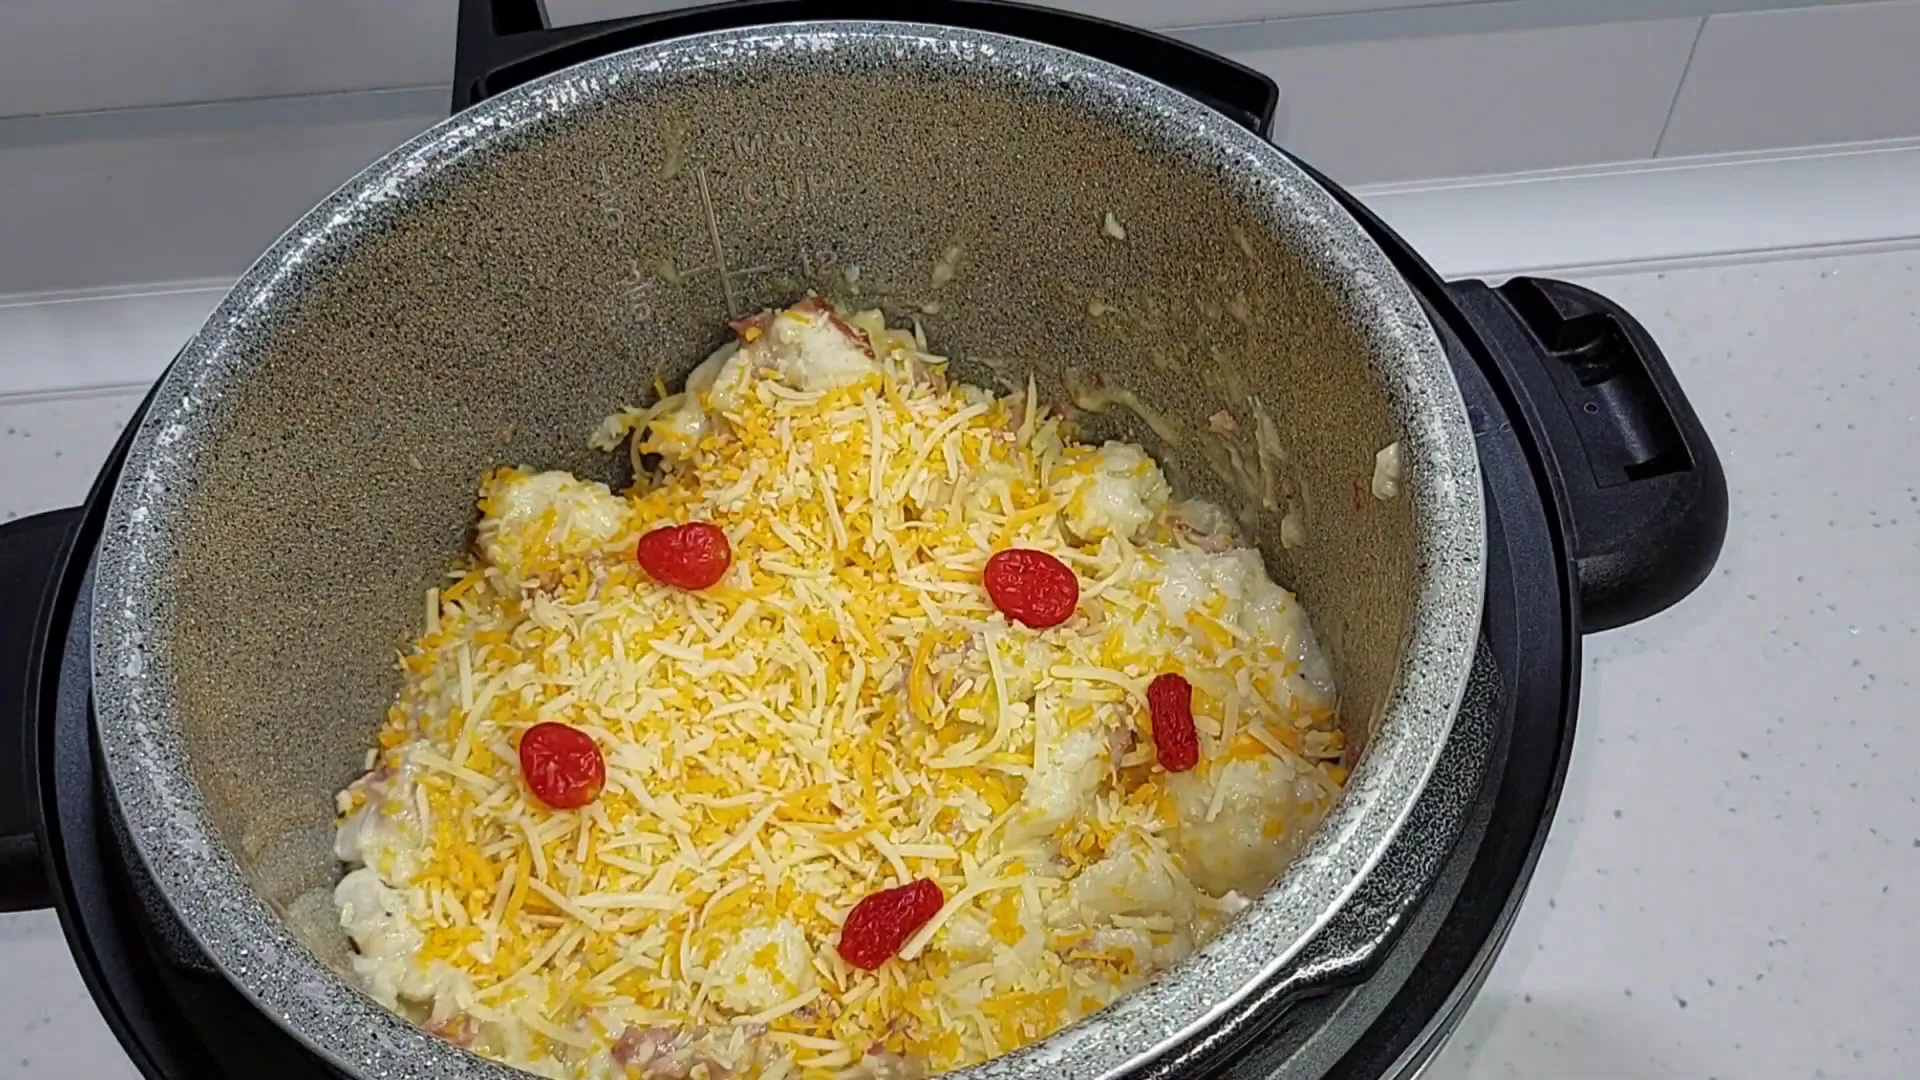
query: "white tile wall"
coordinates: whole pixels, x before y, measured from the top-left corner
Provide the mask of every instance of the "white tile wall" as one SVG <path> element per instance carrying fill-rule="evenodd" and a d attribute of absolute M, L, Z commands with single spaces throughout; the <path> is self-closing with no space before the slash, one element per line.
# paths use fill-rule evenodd
<path fill-rule="evenodd" d="M 1889 2 L 1712 16 L 1704 28 L 1659 152 L 1670 156 L 1920 135 L 1920 1 Z"/>
<path fill-rule="evenodd" d="M 223 131 L 116 138 L 0 149 L 0 294 L 236 275 L 296 218 L 360 168 L 439 118 L 425 114 L 391 119 L 315 124 L 274 124 Z"/>
<path fill-rule="evenodd" d="M 232 279 L 222 278 L 187 286 L 155 289 L 108 289 L 76 294 L 38 294 L 0 299 L 0 404 L 65 391 L 144 386 L 156 376 L 224 296 Z"/>
<path fill-rule="evenodd" d="M 227 22 L 191 18 L 196 0 L 14 0 L 0 26 L 0 265 L 0 294 L 233 276 L 290 221 L 353 171 L 434 120 L 445 98 L 436 90 L 324 94 L 196 106 L 5 118 L 20 109 L 184 95 L 195 66 L 253 73 L 223 86 L 232 93 L 272 93 L 388 82 L 448 66 L 454 0 L 262 0 L 230 5 Z M 1920 135 L 1920 66 L 1905 55 L 1920 38 L 1920 0 L 1900 0 L 1714 17 L 1663 19 L 1257 49 L 1246 44 L 1289 40 L 1288 25 L 1322 25 L 1324 18 L 1201 31 L 1202 39 L 1271 73 L 1285 89 L 1282 140 L 1348 184 L 1498 173 L 1743 147 L 1769 147 L 1882 135 Z M 1065 6 L 1158 22 L 1184 22 L 1260 13 L 1302 14 L 1386 3 L 1371 0 L 1053 0 Z M 1390 0 L 1434 20 L 1447 13 L 1526 7 L 1537 17 L 1573 0 Z M 558 19 L 581 19 L 666 6 L 675 0 L 549 0 Z M 1775 0 L 1619 0 L 1637 11 L 1690 3 L 1702 11 Z M 56 74 L 92 96 L 56 101 L 47 94 Z M 70 36 L 34 37 L 35 20 Z"/>
<path fill-rule="evenodd" d="M 1650 157 L 1687 61 L 1699 20 L 1680 19 L 1282 49 L 1235 54 L 1279 82 L 1285 103 L 1281 142 L 1347 184 L 1513 171 Z"/>
<path fill-rule="evenodd" d="M 0 116 L 442 83 L 451 82 L 456 0 L 7 0 L 0 16 Z"/>
<path fill-rule="evenodd" d="M 0 32 L 0 117 L 322 92 L 443 84 L 451 78 L 456 0 L 7 0 Z M 1449 4 L 1459 0 L 1055 0 L 1059 6 L 1158 27 Z M 550 15 L 562 24 L 692 5 L 688 0 L 550 0 Z"/>
<path fill-rule="evenodd" d="M 442 85 L 450 78 L 456 0 L 7 0 L 0 29 L 0 117 L 379 88 Z M 1292 19 L 1316 42 L 1433 34 L 1442 26 L 1467 30 L 1643 20 L 1839 0 L 1450 0 L 1039 0 L 1044 3 L 1159 28 L 1190 27 Z M 567 23 L 688 5 L 703 0 L 548 0 L 554 19 Z M 1301 44 L 1297 37 L 1281 42 L 1268 35 L 1266 45 Z"/>

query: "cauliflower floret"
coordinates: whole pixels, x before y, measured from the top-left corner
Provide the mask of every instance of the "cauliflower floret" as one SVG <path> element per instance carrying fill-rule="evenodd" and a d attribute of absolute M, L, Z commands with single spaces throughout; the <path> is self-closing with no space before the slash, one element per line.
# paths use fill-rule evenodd
<path fill-rule="evenodd" d="M 1184 625 L 1189 611 L 1221 596 L 1226 603 L 1221 618 L 1250 631 L 1254 627 L 1242 625 L 1241 616 L 1252 612 L 1258 619 L 1278 610 L 1293 598 L 1290 593 L 1272 584 L 1256 551 L 1242 548 L 1215 554 L 1170 550 L 1159 555 L 1163 565 L 1163 586 L 1158 594 L 1162 610 L 1169 623 Z"/>
<path fill-rule="evenodd" d="M 1216 896 L 1232 891 L 1251 896 L 1268 887 L 1315 829 L 1329 804 L 1324 787 L 1310 774 L 1283 757 L 1265 753 L 1257 758 L 1230 760 L 1207 769 L 1169 775 L 1167 783 L 1174 798 L 1179 827 L 1173 844 L 1194 884 Z M 1208 820 L 1217 802 L 1218 812 Z"/>
<path fill-rule="evenodd" d="M 643 450 L 676 460 L 688 457 L 714 428 L 704 395 L 711 395 L 724 379 L 731 395 L 745 382 L 746 366 L 739 360 L 740 344 L 736 341 L 726 344 L 708 356 L 689 373 L 678 400 L 649 420 Z"/>
<path fill-rule="evenodd" d="M 407 900 L 403 893 L 384 882 L 373 868 L 364 866 L 347 873 L 334 889 L 334 901 L 340 913 L 340 922 L 358 951 L 351 964 L 370 994 L 388 1008 L 394 1008 L 401 993 L 419 988 L 411 985 L 418 977 L 412 957 L 425 944 L 423 935 L 407 916 Z"/>
<path fill-rule="evenodd" d="M 804 302 L 775 314 L 762 340 L 765 357 L 761 364 L 776 368 L 783 382 L 800 390 L 814 392 L 850 385 L 881 371 L 866 341 L 829 307 L 819 302 Z"/>
<path fill-rule="evenodd" d="M 1045 769 L 1033 777 L 1023 792 L 1021 809 L 1007 826 L 1008 838 L 1013 841 L 1048 835 L 1070 820 L 1096 788 L 1106 771 L 1103 756 L 1109 746 L 1109 738 L 1101 729 L 1090 726 L 1069 731 L 1051 749 Z"/>
<path fill-rule="evenodd" d="M 692 454 L 701 440 L 714 431 L 717 416 L 738 410 L 750 388 L 755 370 L 771 370 L 783 385 L 806 392 L 822 391 L 852 384 L 881 370 L 865 338 L 822 301 L 808 300 L 778 312 L 764 313 L 735 322 L 737 338 L 707 357 L 688 376 L 679 402 L 651 420 L 643 450 L 677 461 Z"/>
<path fill-rule="evenodd" d="M 766 924 L 752 926 L 727 938 L 712 964 L 714 1001 L 722 1008 L 740 1015 L 757 1013 L 780 1004 L 813 988 L 816 982 L 812 951 L 802 929 L 790 919 L 780 918 Z"/>
<path fill-rule="evenodd" d="M 399 884 L 409 882 L 417 871 L 422 846 L 419 817 L 415 808 L 414 793 L 418 778 L 418 766 L 413 762 L 413 748 L 404 749 L 397 769 L 383 765 L 352 785 L 366 795 L 361 808 L 341 816 L 334 839 L 334 854 L 344 863 L 374 867 L 384 882 Z"/>
<path fill-rule="evenodd" d="M 1047 949 L 1046 927 L 1042 911 L 1033 909 L 1021 890 L 1011 889 L 990 893 L 949 920 L 937 941 L 949 958 L 964 963 L 993 962 L 1010 981 L 1017 981 L 1031 973 L 1043 971 Z"/>
<path fill-rule="evenodd" d="M 631 513 L 626 500 L 612 493 L 605 483 L 583 481 L 564 471 L 532 472 L 504 467 L 490 472 L 483 483 L 480 504 L 482 514 L 477 533 L 480 556 L 514 582 L 534 580 L 563 563 L 599 553 L 628 531 Z"/>
<path fill-rule="evenodd" d="M 1194 947 L 1194 935 L 1183 928 L 1157 934 L 1144 928 L 1103 926 L 1095 929 L 1088 946 L 1097 952 L 1131 959 L 1134 968 L 1152 971 L 1173 967 L 1191 955 Z"/>
<path fill-rule="evenodd" d="M 1237 530 L 1231 516 L 1216 504 L 1203 499 L 1193 498 L 1174 503 L 1169 507 L 1167 518 L 1176 533 L 1203 551 L 1214 553 L 1224 552 L 1240 546 Z"/>
<path fill-rule="evenodd" d="M 1177 873 L 1168 855 L 1132 838 L 1122 838 L 1105 857 L 1085 868 L 1070 884 L 1068 900 L 1077 912 L 1090 921 L 1110 918 L 1116 915 L 1169 915 L 1179 927 L 1190 924 L 1200 902 L 1194 886 Z"/>
<path fill-rule="evenodd" d="M 380 802 L 372 802 L 342 820 L 335 835 L 334 853 L 342 862 L 387 868 L 395 880 L 405 880 L 414 870 L 418 840 L 397 816 L 384 812 L 385 806 Z M 403 811 L 410 823 L 413 815 Z"/>
<path fill-rule="evenodd" d="M 1155 461 L 1138 446 L 1109 441 L 1097 450 L 1077 458 L 1065 467 L 1065 474 L 1052 485 L 1052 495 L 1065 506 L 1064 521 L 1073 534 L 1082 540 L 1093 541 L 1109 536 L 1133 539 L 1166 508 L 1171 488 Z"/>
<path fill-rule="evenodd" d="M 1220 605 L 1216 618 L 1245 632 L 1250 640 L 1277 645 L 1294 670 L 1282 677 L 1282 684 L 1312 707 L 1332 705 L 1332 675 L 1315 640 L 1303 605 L 1293 593 L 1271 581 L 1257 550 L 1238 548 L 1213 554 L 1175 550 L 1162 552 L 1162 584 L 1157 593 L 1161 610 L 1169 625 L 1186 626 L 1189 612 L 1212 603 Z"/>

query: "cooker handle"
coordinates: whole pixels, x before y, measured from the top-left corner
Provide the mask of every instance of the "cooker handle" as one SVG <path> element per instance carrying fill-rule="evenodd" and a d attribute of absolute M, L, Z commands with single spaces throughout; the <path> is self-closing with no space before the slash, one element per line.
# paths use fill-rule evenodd
<path fill-rule="evenodd" d="M 1109 20 L 1004 0 L 923 0 L 907 6 L 894 0 L 742 0 L 554 28 L 541 0 L 459 0 L 452 107 L 455 112 L 542 75 L 616 51 L 692 34 L 755 25 L 822 19 L 905 20 L 996 32 L 1064 48 L 1124 67 L 1188 94 L 1261 135 L 1269 133 L 1279 101 L 1278 85 L 1259 72 L 1183 42 Z"/>
<path fill-rule="evenodd" d="M 45 601 L 82 514 L 79 507 L 42 513 L 0 525 L 0 686 L 8 699 L 0 707 L 0 795 L 0 912 L 15 912 L 47 907 L 52 903 L 40 851 L 34 770 L 35 683 L 32 677 L 42 639 Z"/>
<path fill-rule="evenodd" d="M 1559 478 L 1565 491 L 1579 581 L 1582 630 L 1597 633 L 1654 615 L 1683 599 L 1707 578 L 1721 550 L 1729 520 L 1727 483 L 1718 456 L 1664 355 L 1640 323 L 1616 303 L 1588 288 L 1558 280 L 1517 276 L 1496 289 L 1476 280 L 1449 283 L 1449 292 L 1509 372 L 1522 413 L 1540 435 L 1546 464 Z"/>

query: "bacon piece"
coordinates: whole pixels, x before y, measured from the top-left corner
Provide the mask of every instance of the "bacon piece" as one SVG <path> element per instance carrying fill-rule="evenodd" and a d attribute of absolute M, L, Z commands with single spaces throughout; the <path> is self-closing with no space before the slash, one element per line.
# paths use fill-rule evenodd
<path fill-rule="evenodd" d="M 750 1073 L 758 1059 L 758 1041 L 766 1032 L 764 1024 L 734 1026 L 717 1030 L 702 1026 L 684 1028 L 627 1026 L 609 1052 L 616 1065 L 635 1067 L 646 1080 L 688 1080 L 703 1065 L 709 1080 L 722 1080 L 737 1073 Z M 724 1061 L 710 1044 L 709 1036 L 734 1040 L 730 1048 L 739 1051 L 732 1062 Z"/>
<path fill-rule="evenodd" d="M 772 311 L 763 311 L 755 314 L 734 319 L 729 322 L 729 326 L 743 343 L 750 343 L 765 335 L 770 328 L 773 316 Z M 753 331 L 750 335 L 749 330 Z"/>
<path fill-rule="evenodd" d="M 461 1013 L 442 1020 L 429 1022 L 424 1028 L 429 1033 L 463 1048 L 471 1048 L 476 1038 L 475 1025 L 471 1016 Z"/>
<path fill-rule="evenodd" d="M 824 314 L 830 323 L 871 358 L 875 355 L 871 342 L 867 335 L 847 322 L 830 302 L 816 295 L 809 295 L 792 305 L 790 309 L 807 314 Z"/>

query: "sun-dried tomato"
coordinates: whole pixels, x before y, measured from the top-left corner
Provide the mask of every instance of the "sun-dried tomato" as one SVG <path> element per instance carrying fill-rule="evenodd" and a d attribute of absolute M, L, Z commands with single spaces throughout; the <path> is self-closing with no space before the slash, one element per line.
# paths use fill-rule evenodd
<path fill-rule="evenodd" d="M 730 546 L 725 533 L 718 526 L 705 522 L 691 522 L 682 525 L 657 528 L 641 536 L 637 550 L 638 561 L 648 574 L 660 582 L 690 591 L 705 589 L 719 582 L 731 564 Z"/>
<path fill-rule="evenodd" d="M 1160 765 L 1169 772 L 1181 772 L 1195 768 L 1199 759 L 1199 742 L 1191 707 L 1192 686 L 1181 674 L 1168 672 L 1155 676 L 1146 690 L 1157 757 Z"/>
<path fill-rule="evenodd" d="M 1073 614 L 1079 600 L 1079 585 L 1073 571 L 1051 554 L 1033 549 L 1009 548 L 997 552 L 987 560 L 983 573 L 983 583 L 996 608 L 1013 620 L 1038 630 L 1064 623 Z"/>
<path fill-rule="evenodd" d="M 866 896 L 851 909 L 842 927 L 838 951 L 850 965 L 865 970 L 875 970 L 894 957 L 912 936 L 941 910 L 946 898 L 938 884 L 929 879 L 920 879 L 911 883 Z"/>
<path fill-rule="evenodd" d="M 605 764 L 600 751 L 592 738 L 580 730 L 559 722 L 543 722 L 533 726 L 523 734 L 518 751 L 524 777 L 534 795 L 547 805 L 557 809 L 573 809 L 585 806 L 598 797 L 605 785 Z"/>

